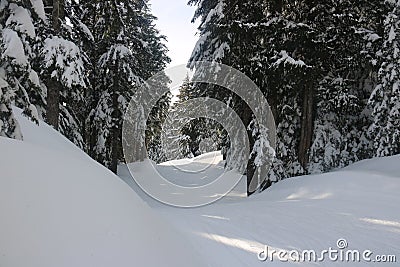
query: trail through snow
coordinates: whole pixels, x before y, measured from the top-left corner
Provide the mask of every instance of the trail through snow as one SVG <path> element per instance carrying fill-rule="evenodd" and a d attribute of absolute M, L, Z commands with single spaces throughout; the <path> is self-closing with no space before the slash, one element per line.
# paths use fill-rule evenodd
<path fill-rule="evenodd" d="M 107 266 L 232 266 L 372 266 L 397 266 L 400 259 L 400 156 L 363 161 L 341 170 L 321 175 L 312 175 L 289 179 L 279 182 L 261 194 L 244 198 L 245 182 L 240 183 L 231 195 L 214 204 L 194 209 L 182 209 L 169 207 L 147 196 L 136 184 L 124 165 L 119 169 L 122 180 L 95 162 L 50 127 L 43 123 L 39 127 L 18 115 L 25 141 L 23 142 L 0 138 L 0 157 L 0 267 Z M 371 259 L 378 255 L 395 255 L 398 263 L 354 262 L 333 261 L 326 257 L 324 262 L 281 262 L 275 257 L 272 263 L 268 258 L 265 262 L 258 260 L 258 254 L 268 247 L 270 254 L 272 250 L 293 251 L 314 250 L 318 253 L 329 248 L 337 249 L 337 239 L 347 239 L 348 249 L 369 250 L 373 252 Z M 185 160 L 165 163 L 157 167 L 169 180 L 185 185 L 201 185 L 223 172 L 223 162 L 219 152 L 213 152 L 192 160 Z M 194 172 L 191 178 L 187 173 Z"/>

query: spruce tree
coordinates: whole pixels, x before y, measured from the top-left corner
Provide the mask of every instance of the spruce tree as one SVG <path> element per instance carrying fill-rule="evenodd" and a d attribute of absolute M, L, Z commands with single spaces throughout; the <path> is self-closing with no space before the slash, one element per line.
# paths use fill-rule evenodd
<path fill-rule="evenodd" d="M 370 119 L 370 111 L 367 102 L 376 81 L 377 66 L 381 64 L 378 50 L 382 44 L 382 22 L 388 4 L 374 1 L 335 1 L 329 0 L 317 1 L 307 0 L 294 2 L 277 0 L 259 1 L 240 1 L 218 0 L 198 1 L 193 0 L 188 3 L 198 5 L 195 17 L 201 20 L 199 41 L 193 52 L 190 67 L 196 61 L 203 60 L 220 62 L 238 69 L 246 74 L 258 85 L 270 104 L 277 126 L 278 143 L 276 153 L 276 159 L 265 183 L 265 187 L 280 179 L 312 172 L 328 171 L 334 168 L 345 166 L 353 162 L 370 156 L 370 145 L 365 135 Z M 257 127 L 253 124 L 253 116 L 246 106 L 231 94 L 212 86 L 198 86 L 191 90 L 197 96 L 210 96 L 228 102 L 240 113 L 243 121 L 250 129 L 249 133 L 253 154 L 257 153 L 257 139 L 259 135 Z M 248 177 L 255 168 L 253 155 L 247 174 Z"/>
<path fill-rule="evenodd" d="M 86 25 L 80 20 L 79 16 L 83 11 L 76 1 L 48 0 L 47 4 L 49 8 L 48 16 L 51 20 L 43 35 L 43 45 L 41 49 L 42 60 L 38 64 L 42 71 L 41 75 L 47 88 L 47 102 L 46 119 L 48 123 L 58 130 L 78 146 L 83 149 L 85 148 L 84 139 L 85 135 L 84 130 L 83 123 L 86 117 L 84 108 L 86 105 L 85 94 L 85 90 L 90 87 L 90 83 L 87 77 L 90 67 L 89 61 L 86 51 L 88 45 L 93 42 L 92 36 Z"/>
<path fill-rule="evenodd" d="M 90 77 L 93 88 L 89 95 L 91 111 L 86 122 L 89 133 L 89 154 L 115 172 L 119 162 L 123 160 L 122 149 L 122 130 L 123 116 L 133 94 L 142 86 L 144 81 L 162 70 L 168 62 L 165 46 L 161 42 L 162 38 L 154 26 L 154 16 L 151 15 L 146 1 L 93 1 L 85 5 L 85 23 L 92 32 L 96 46 L 95 51 L 89 54 L 94 67 Z M 168 100 L 168 95 L 160 103 L 164 110 L 170 106 L 165 104 Z M 158 126 L 150 130 L 155 133 Z M 157 118 L 165 115 L 157 114 Z M 152 142 L 151 137 L 147 142 Z M 153 147 L 158 147 L 154 143 Z"/>
<path fill-rule="evenodd" d="M 40 81 L 38 74 L 33 67 L 36 56 L 34 50 L 38 43 L 38 30 L 45 22 L 43 4 L 40 0 L 35 2 L 27 1 L 8 1 L 2 0 L 0 3 L 0 26 L 1 32 L 0 77 L 1 89 L 0 94 L 1 104 L 0 115 L 0 135 L 12 138 L 22 139 L 22 134 L 13 113 L 12 105 L 22 108 L 25 115 L 38 124 L 45 102 L 45 90 Z"/>
<path fill-rule="evenodd" d="M 400 63 L 400 1 L 391 1 L 389 4 L 392 9 L 387 16 L 384 22 L 385 28 L 384 39 L 384 43 L 382 51 L 382 57 L 383 61 L 379 71 L 378 84 L 373 92 L 369 103 L 373 110 L 372 116 L 373 122 L 369 129 L 369 135 L 372 140 L 375 156 L 388 156 L 400 153 Z"/>

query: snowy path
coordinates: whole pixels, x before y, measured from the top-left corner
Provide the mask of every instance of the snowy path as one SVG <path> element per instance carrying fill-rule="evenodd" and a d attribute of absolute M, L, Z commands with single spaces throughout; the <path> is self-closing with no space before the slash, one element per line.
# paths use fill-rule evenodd
<path fill-rule="evenodd" d="M 344 170 L 327 174 L 301 177 L 285 180 L 275 185 L 262 194 L 245 199 L 236 199 L 222 200 L 216 204 L 194 209 L 181 209 L 168 207 L 155 201 L 140 191 L 133 182 L 130 184 L 139 195 L 185 235 L 200 254 L 212 266 L 322 266 L 376 266 L 376 262 L 337 262 L 327 259 L 323 262 L 280 262 L 277 258 L 272 262 L 260 262 L 257 256 L 267 244 L 270 249 L 290 251 L 295 250 L 300 251 L 313 249 L 318 253 L 330 247 L 337 249 L 336 243 L 338 239 L 346 239 L 349 245 L 348 249 L 371 250 L 376 255 L 396 255 L 399 262 L 400 258 L 400 176 L 399 157 L 385 158 L 359 163 Z M 386 263 L 390 266 L 396 266 L 396 263 Z"/>
<path fill-rule="evenodd" d="M 240 184 L 233 195 L 214 204 L 194 209 L 182 209 L 166 206 L 154 200 L 137 187 L 127 171 L 122 168 L 120 174 L 126 183 L 92 160 L 43 122 L 39 128 L 24 118 L 18 118 L 25 134 L 25 141 L 21 142 L 0 138 L 0 149 L 11 152 L 0 157 L 0 266 L 60 267 L 113 266 L 216 266 L 251 266 L 398 266 L 400 259 L 400 156 L 364 161 L 337 172 L 321 175 L 306 176 L 282 181 L 261 194 L 246 199 L 241 196 L 245 189 L 244 184 Z M 348 249 L 371 250 L 374 255 L 395 255 L 398 263 L 354 262 L 333 262 L 326 257 L 324 262 L 281 262 L 275 257 L 274 262 L 260 262 L 257 256 L 267 245 L 269 250 L 298 251 L 314 249 L 317 253 L 330 248 L 336 249 L 337 239 L 347 239 Z M 177 175 L 177 169 L 167 163 L 159 167 L 170 179 L 185 185 L 201 184 L 222 171 L 221 157 L 210 154 L 191 161 L 173 163 L 189 172 L 205 168 L 190 180 L 187 175 Z"/>

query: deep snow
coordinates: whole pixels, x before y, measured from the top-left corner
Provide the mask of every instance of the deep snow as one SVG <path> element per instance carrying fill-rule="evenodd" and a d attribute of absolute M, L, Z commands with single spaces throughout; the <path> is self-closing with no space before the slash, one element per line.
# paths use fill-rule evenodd
<path fill-rule="evenodd" d="M 95 162 L 59 134 L 43 123 L 38 127 L 18 115 L 24 137 L 24 142 L 0 138 L 0 150 L 7 152 L 0 154 L 0 267 L 29 266 L 37 267 L 75 266 L 252 266 L 398 266 L 400 258 L 400 156 L 364 161 L 332 173 L 287 179 L 276 184 L 261 194 L 246 198 L 239 194 L 225 198 L 215 204 L 195 209 L 182 209 L 169 207 L 154 200 L 141 191 L 122 165 L 119 173 L 131 189 L 120 179 Z M 266 246 L 287 251 L 311 249 L 319 252 L 330 247 L 336 248 L 336 241 L 341 238 L 347 239 L 348 249 L 371 250 L 374 255 L 395 255 L 398 263 L 352 262 L 333 262 L 327 259 L 323 262 L 282 262 L 278 260 L 262 262 L 256 257 Z M 210 162 L 205 172 L 208 177 L 220 173 L 223 164 L 217 151 L 190 161 L 186 160 L 162 164 L 158 169 L 176 182 L 188 185 L 200 184 L 210 178 L 200 174 L 192 180 L 187 180 L 187 171 L 197 170 Z M 184 173 L 178 172 L 176 166 L 186 169 Z M 241 193 L 244 187 L 238 187 L 237 192 Z"/>
<path fill-rule="evenodd" d="M 24 142 L 0 138 L 0 203 L 0 267 L 55 267 L 148 266 L 189 266 L 205 266 L 198 257 L 194 248 L 171 226 L 151 209 L 119 178 L 92 160 L 58 133 L 43 123 L 38 127 L 19 115 L 18 119 L 25 138 Z"/>
<path fill-rule="evenodd" d="M 195 209 L 177 209 L 159 203 L 141 191 L 125 169 L 121 168 L 120 175 L 140 196 L 186 236 L 194 247 L 211 266 L 378 266 L 398 266 L 400 258 L 400 156 L 363 161 L 338 171 L 320 175 L 312 175 L 289 179 L 279 182 L 261 194 L 245 198 L 231 197 L 223 199 L 215 204 Z M 258 254 L 264 250 L 266 245 L 271 249 L 291 251 L 315 250 L 317 254 L 330 247 L 338 250 L 336 242 L 340 239 L 345 239 L 349 246 L 344 251 L 358 249 L 360 253 L 370 249 L 373 253 L 371 259 L 378 255 L 395 255 L 398 263 L 356 262 L 331 261 L 328 257 L 324 262 L 280 262 L 277 258 L 272 262 L 268 260 L 264 262 L 258 259 Z M 168 179 L 182 185 L 193 185 L 197 179 L 211 180 L 207 175 L 215 177 L 219 175 L 223 164 L 219 152 L 207 154 L 191 160 L 181 160 L 164 163 L 157 169 Z M 191 177 L 187 173 L 179 172 L 177 168 L 183 168 L 186 172 L 192 170 L 201 170 L 202 164 L 207 163 L 213 167 Z"/>

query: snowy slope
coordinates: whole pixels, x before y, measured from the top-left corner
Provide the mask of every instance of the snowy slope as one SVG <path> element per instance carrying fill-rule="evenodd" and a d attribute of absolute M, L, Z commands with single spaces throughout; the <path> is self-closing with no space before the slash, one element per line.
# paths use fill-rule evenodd
<path fill-rule="evenodd" d="M 0 154 L 0 267 L 29 266 L 37 267 L 70 266 L 234 266 L 397 266 L 400 259 L 400 156 L 363 161 L 342 170 L 326 174 L 300 177 L 286 180 L 276 184 L 263 193 L 246 199 L 231 197 L 205 207 L 193 209 L 172 208 L 155 201 L 140 190 L 124 168 L 120 169 L 122 177 L 134 190 L 90 158 L 45 124 L 37 127 L 25 119 L 18 117 L 26 140 L 22 142 L 0 138 L 0 150 L 9 152 Z M 337 239 L 347 239 L 348 249 L 371 250 L 374 255 L 397 255 L 397 263 L 355 262 L 340 262 L 327 259 L 323 262 L 281 262 L 275 258 L 273 262 L 258 260 L 258 256 L 265 248 L 288 251 L 314 250 L 320 252 L 330 247 L 336 248 Z M 210 153 L 196 159 L 165 163 L 158 170 L 181 184 L 193 184 L 187 178 L 187 172 L 201 169 L 207 166 L 203 173 L 209 175 L 221 173 L 222 162 L 218 153 Z M 176 167 L 186 169 L 183 173 L 177 171 Z"/>
<path fill-rule="evenodd" d="M 18 117 L 25 138 L 23 142 L 0 138 L 0 218 L 0 267 L 64 267 L 139 266 L 189 266 L 203 266 L 195 251 L 178 232 L 156 214 L 123 182 L 116 176 L 92 160 L 63 137 L 43 123 L 38 127 L 20 116 Z"/>
<path fill-rule="evenodd" d="M 337 249 L 336 241 L 340 239 L 347 239 L 348 249 L 361 251 L 371 250 L 374 255 L 397 255 L 397 263 L 387 263 L 387 266 L 399 266 L 400 256 L 400 156 L 387 158 L 377 159 L 360 162 L 343 170 L 326 174 L 300 177 L 285 180 L 273 186 L 263 193 L 246 199 L 237 199 L 223 200 L 215 204 L 195 209 L 176 209 L 161 204 L 141 193 L 142 197 L 189 238 L 191 243 L 207 262 L 213 266 L 377 266 L 377 262 L 345 262 L 326 260 L 322 262 L 281 262 L 275 258 L 274 262 L 258 260 L 258 254 L 264 250 L 266 245 L 271 249 L 289 251 L 293 250 L 300 251 L 313 249 L 318 253 L 330 247 Z M 184 180 L 188 177 L 183 173 L 179 176 L 176 172 L 174 180 Z M 186 162 L 182 161 L 163 164 L 163 168 L 174 165 Z M 139 193 L 134 183 L 129 183 Z"/>

